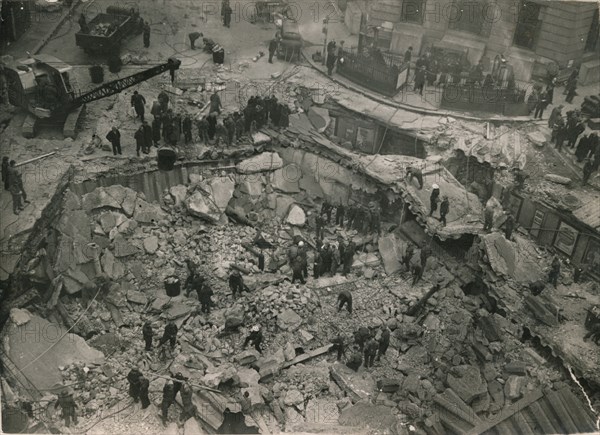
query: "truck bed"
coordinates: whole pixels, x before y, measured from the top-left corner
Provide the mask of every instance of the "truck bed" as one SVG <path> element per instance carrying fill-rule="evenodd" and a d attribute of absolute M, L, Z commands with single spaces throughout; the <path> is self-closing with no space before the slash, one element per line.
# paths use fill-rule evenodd
<path fill-rule="evenodd" d="M 87 35 L 93 36 L 110 37 L 116 32 L 118 28 L 125 24 L 131 17 L 130 16 L 100 13 L 89 22 L 90 31 Z"/>

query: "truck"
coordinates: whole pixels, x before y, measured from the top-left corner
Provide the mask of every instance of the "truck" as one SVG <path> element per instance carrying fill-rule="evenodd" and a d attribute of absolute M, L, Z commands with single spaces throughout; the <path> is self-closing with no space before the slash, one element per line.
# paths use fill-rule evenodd
<path fill-rule="evenodd" d="M 301 55 L 301 51 L 303 47 L 303 40 L 300 32 L 298 23 L 296 21 L 288 20 L 283 20 L 282 23 L 281 28 L 278 32 L 279 41 L 277 55 L 279 59 L 283 59 L 287 61 L 291 61 L 295 58 L 299 60 Z"/>
<path fill-rule="evenodd" d="M 140 17 L 139 12 L 136 8 L 126 8 L 110 6 L 106 9 L 106 13 L 100 13 L 93 18 L 88 24 L 89 31 L 85 32 L 80 29 L 75 35 L 75 41 L 77 46 L 82 48 L 87 54 L 106 53 L 119 53 L 121 45 L 124 39 L 142 33 L 144 20 Z"/>
<path fill-rule="evenodd" d="M 44 54 L 37 54 L 21 60 L 4 59 L 0 66 L 0 73 L 2 81 L 6 86 L 10 104 L 24 109 L 28 114 L 22 126 L 22 133 L 24 137 L 30 138 L 35 136 L 37 129 L 41 123 L 46 123 L 63 126 L 63 136 L 75 138 L 77 122 L 86 104 L 119 93 L 128 88 L 168 71 L 173 83 L 175 72 L 182 65 L 180 60 L 170 57 L 167 62 L 119 79 L 104 84 L 87 92 L 79 92 L 70 78 L 72 67 L 61 60 L 52 56 Z"/>

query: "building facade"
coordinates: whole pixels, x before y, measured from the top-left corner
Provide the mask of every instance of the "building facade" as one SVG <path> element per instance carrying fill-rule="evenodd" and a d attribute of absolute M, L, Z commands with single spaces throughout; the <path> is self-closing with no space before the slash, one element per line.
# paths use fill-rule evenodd
<path fill-rule="evenodd" d="M 472 65 L 482 60 L 486 70 L 491 70 L 494 59 L 501 54 L 512 64 L 516 80 L 529 81 L 533 78 L 544 76 L 549 66 L 555 65 L 562 70 L 581 65 L 580 81 L 586 84 L 596 81 L 600 70 L 600 51 L 598 13 L 598 3 L 594 1 L 525 1 L 499 0 L 495 2 L 484 0 L 381 0 L 371 3 L 368 13 L 363 17 L 361 31 L 362 43 L 373 43 L 383 50 L 403 54 L 411 45 L 415 56 L 432 47 L 463 52 Z"/>

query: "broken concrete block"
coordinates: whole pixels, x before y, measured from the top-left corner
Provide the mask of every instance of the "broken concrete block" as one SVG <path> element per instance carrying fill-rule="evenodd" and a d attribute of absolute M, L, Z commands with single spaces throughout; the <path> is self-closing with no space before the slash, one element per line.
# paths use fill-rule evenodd
<path fill-rule="evenodd" d="M 153 254 L 157 251 L 159 246 L 158 242 L 159 242 L 157 237 L 153 235 L 144 239 L 143 244 L 145 251 L 149 254 Z"/>
<path fill-rule="evenodd" d="M 95 209 L 108 207 L 117 209 L 121 209 L 121 203 L 107 192 L 105 188 L 100 187 L 87 194 L 83 195 L 82 202 L 82 206 L 86 211 L 90 211 Z"/>
<path fill-rule="evenodd" d="M 478 367 L 472 366 L 458 366 L 453 369 L 453 373 L 449 373 L 446 381 L 448 385 L 465 403 L 469 404 L 476 398 L 481 396 L 487 392 L 487 388 L 483 382 L 481 377 L 481 373 Z"/>
<path fill-rule="evenodd" d="M 142 292 L 137 291 L 133 290 L 129 290 L 127 293 L 127 300 L 130 302 L 141 305 L 145 305 L 147 304 L 148 300 L 147 296 Z"/>
<path fill-rule="evenodd" d="M 287 309 L 278 315 L 277 323 L 278 327 L 284 330 L 291 331 L 295 330 L 302 324 L 302 319 L 296 312 L 291 309 Z"/>
<path fill-rule="evenodd" d="M 491 401 L 489 411 L 492 412 L 497 412 L 503 408 L 505 402 L 504 389 L 502 385 L 496 380 L 491 380 L 493 381 L 488 382 L 488 392 L 491 398 Z"/>
<path fill-rule="evenodd" d="M 123 265 L 120 261 L 116 259 L 110 250 L 106 249 L 103 252 L 101 259 L 101 265 L 104 272 L 110 279 L 114 280 L 118 280 L 125 275 L 125 269 Z"/>
<path fill-rule="evenodd" d="M 257 385 L 260 379 L 260 375 L 257 371 L 251 368 L 242 368 L 237 371 L 241 387 L 247 387 Z"/>
<path fill-rule="evenodd" d="M 234 359 L 238 365 L 250 365 L 254 363 L 258 359 L 259 355 L 257 351 L 253 350 L 247 350 L 245 351 L 240 353 L 234 356 Z"/>
<path fill-rule="evenodd" d="M 392 233 L 391 233 L 379 238 L 378 243 L 378 248 L 382 259 L 386 274 L 390 275 L 400 270 L 402 266 L 399 260 L 403 251 L 401 241 Z"/>
<path fill-rule="evenodd" d="M 239 185 L 239 192 L 251 196 L 261 196 L 263 193 L 264 186 L 260 177 L 256 179 L 249 179 L 245 178 Z"/>
<path fill-rule="evenodd" d="M 187 420 L 184 425 L 183 430 L 183 435 L 203 435 L 207 433 L 204 431 L 195 417 L 192 417 Z"/>
<path fill-rule="evenodd" d="M 217 388 L 222 382 L 226 382 L 233 379 L 237 373 L 234 367 L 230 364 L 224 364 L 218 367 L 209 368 L 210 372 L 207 372 L 203 378 L 203 383 L 208 386 L 212 388 Z"/>
<path fill-rule="evenodd" d="M 163 314 L 168 320 L 172 320 L 180 318 L 186 316 L 192 312 L 192 307 L 181 303 L 173 303 Z"/>
<path fill-rule="evenodd" d="M 260 377 L 260 381 L 263 382 L 267 381 L 273 377 L 274 375 L 278 374 L 281 369 L 281 364 L 275 361 L 272 361 L 263 365 L 262 365 L 259 371 Z"/>
<path fill-rule="evenodd" d="M 506 399 L 514 401 L 514 400 L 519 399 L 522 395 L 522 390 L 525 385 L 525 377 L 520 376 L 512 375 L 507 380 L 504 387 L 504 392 Z"/>
<path fill-rule="evenodd" d="M 10 310 L 10 321 L 16 326 L 20 326 L 24 325 L 30 321 L 31 315 L 29 311 L 22 309 L 14 308 Z"/>
<path fill-rule="evenodd" d="M 187 195 L 187 187 L 183 185 L 177 185 L 177 186 L 170 187 L 169 192 L 173 199 L 176 207 L 182 204 L 185 199 Z"/>
<path fill-rule="evenodd" d="M 283 161 L 277 152 L 265 152 L 263 153 L 244 160 L 235 166 L 239 174 L 249 174 L 261 172 L 272 171 L 283 167 Z"/>
<path fill-rule="evenodd" d="M 286 219 L 287 223 L 297 226 L 304 226 L 306 222 L 306 216 L 304 210 L 299 206 L 294 204 L 291 208 Z"/>
<path fill-rule="evenodd" d="M 225 176 L 220 177 L 215 177 L 211 179 L 206 183 L 202 185 L 210 194 L 210 198 L 211 200 L 221 213 L 224 213 L 232 197 L 235 190 L 235 182 L 231 177 Z"/>
<path fill-rule="evenodd" d="M 242 394 L 247 393 L 249 394 L 248 398 L 250 407 L 250 410 L 255 409 L 265 404 L 264 400 L 262 396 L 261 391 L 258 385 L 252 385 L 254 386 L 246 387 L 241 389 Z"/>
<path fill-rule="evenodd" d="M 297 165 L 292 164 L 284 167 L 273 172 L 271 180 L 271 184 L 274 189 L 286 193 L 296 193 L 300 192 L 299 181 L 302 175 L 300 169 Z"/>
<path fill-rule="evenodd" d="M 161 220 L 166 219 L 167 215 L 158 204 L 152 204 L 147 202 L 140 198 L 137 198 L 135 204 L 135 209 L 133 214 L 133 218 L 139 223 L 156 224 Z"/>
<path fill-rule="evenodd" d="M 135 255 L 140 252 L 139 248 L 135 244 L 128 240 L 126 240 L 121 236 L 117 236 L 113 242 L 114 248 L 114 253 L 115 257 L 120 258 L 127 257 L 133 255 Z"/>
<path fill-rule="evenodd" d="M 354 403 L 365 399 L 369 399 L 376 386 L 374 379 L 367 373 L 358 373 L 340 363 L 337 362 L 330 367 L 330 373 L 332 378 L 342 390 L 346 392 L 346 393 Z"/>
<path fill-rule="evenodd" d="M 285 360 L 289 361 L 293 360 L 296 356 L 296 352 L 294 347 L 291 342 L 288 341 L 283 351 L 284 352 Z"/>
<path fill-rule="evenodd" d="M 264 144 L 271 142 L 271 137 L 261 132 L 257 132 L 253 134 L 252 134 L 251 138 L 252 138 L 253 145 L 257 145 Z"/>
<path fill-rule="evenodd" d="M 286 195 L 276 195 L 276 204 L 275 211 L 278 217 L 285 218 L 288 214 L 290 207 L 294 204 L 295 200 L 291 197 Z"/>
<path fill-rule="evenodd" d="M 304 401 L 304 397 L 302 393 L 295 389 L 290 389 L 292 390 L 287 391 L 285 395 L 284 400 L 285 405 L 290 406 L 299 405 L 303 403 Z"/>
<path fill-rule="evenodd" d="M 300 329 L 299 333 L 304 343 L 306 343 L 314 339 L 314 336 L 307 331 L 302 329 Z"/>
<path fill-rule="evenodd" d="M 547 141 L 546 137 L 542 132 L 538 131 L 534 131 L 527 134 L 528 139 L 535 145 L 539 147 L 543 147 L 546 143 Z"/>
<path fill-rule="evenodd" d="M 513 361 L 508 363 L 507 363 L 504 368 L 505 372 L 512 374 L 521 376 L 525 376 L 527 372 L 527 365 L 525 362 L 521 361 Z"/>
<path fill-rule="evenodd" d="M 220 219 L 221 211 L 217 209 L 214 203 L 210 200 L 209 196 L 201 192 L 197 192 L 186 199 L 185 203 L 189 214 L 196 217 L 203 219 L 211 223 L 215 223 Z"/>

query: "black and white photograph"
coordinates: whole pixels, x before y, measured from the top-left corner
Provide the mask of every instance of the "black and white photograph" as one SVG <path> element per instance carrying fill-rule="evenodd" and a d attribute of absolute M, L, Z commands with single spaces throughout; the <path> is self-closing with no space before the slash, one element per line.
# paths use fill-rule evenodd
<path fill-rule="evenodd" d="M 383 435 L 600 434 L 600 2 L 589 0 L 0 0 L 0 417 L 2 434 L 160 435 L 257 434 Z"/>

